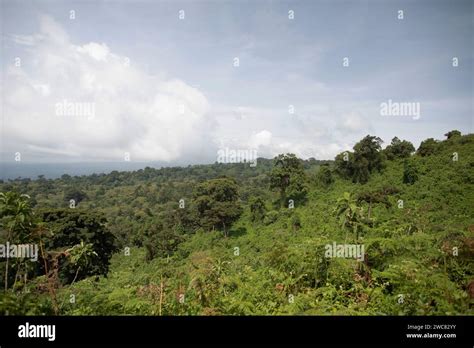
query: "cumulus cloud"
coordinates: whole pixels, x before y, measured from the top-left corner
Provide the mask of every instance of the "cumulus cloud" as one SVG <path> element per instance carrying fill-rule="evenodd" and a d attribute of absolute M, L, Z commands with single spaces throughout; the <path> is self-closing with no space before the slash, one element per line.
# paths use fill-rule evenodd
<path fill-rule="evenodd" d="M 305 159 L 313 157 L 319 159 L 330 159 L 334 158 L 336 154 L 351 148 L 350 144 L 346 143 L 334 142 L 320 139 L 317 143 L 311 138 L 307 138 L 303 137 L 297 138 L 286 137 L 282 138 L 273 136 L 272 132 L 267 130 L 263 130 L 252 135 L 247 143 L 247 147 L 251 149 L 256 149 L 259 157 L 272 158 L 282 153 L 294 153 L 299 157 Z"/>
<path fill-rule="evenodd" d="M 178 79 L 166 79 L 148 74 L 135 65 L 131 59 L 116 53 L 105 43 L 91 42 L 74 44 L 65 30 L 50 16 L 40 16 L 39 32 L 32 35 L 13 35 L 9 38 L 18 46 L 22 46 L 21 66 L 10 66 L 5 70 L 3 92 L 4 121 L 3 140 L 4 151 L 12 153 L 26 151 L 57 162 L 63 156 L 80 160 L 123 160 L 125 153 L 129 153 L 132 160 L 157 161 L 173 161 L 202 155 L 207 151 L 212 152 L 214 145 L 210 134 L 214 126 L 213 118 L 209 116 L 209 101 L 199 90 Z"/>
<path fill-rule="evenodd" d="M 317 145 L 309 140 L 295 141 L 287 141 L 276 143 L 276 142 L 266 147 L 266 152 L 271 154 L 272 158 L 273 157 L 281 153 L 294 153 L 298 157 L 305 159 L 313 157 L 317 159 L 331 159 L 335 157 L 335 155 L 350 148 L 349 144 L 329 143 L 322 143 Z"/>
<path fill-rule="evenodd" d="M 249 146 L 252 148 L 258 148 L 261 146 L 267 146 L 271 144 L 272 138 L 272 133 L 266 130 L 262 130 L 252 136 L 249 142 Z"/>
<path fill-rule="evenodd" d="M 353 111 L 353 112 L 346 113 L 342 115 L 342 121 L 340 127 L 341 129 L 349 132 L 360 131 L 366 128 L 367 127 L 366 123 L 363 119 L 359 113 Z"/>

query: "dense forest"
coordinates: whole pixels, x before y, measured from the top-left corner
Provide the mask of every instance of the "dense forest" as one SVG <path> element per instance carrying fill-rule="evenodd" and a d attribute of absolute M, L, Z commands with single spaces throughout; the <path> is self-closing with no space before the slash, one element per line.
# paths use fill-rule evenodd
<path fill-rule="evenodd" d="M 258 158 L 256 167 L 245 163 L 201 165 L 155 169 L 148 167 L 138 171 L 80 176 L 63 175 L 60 179 L 20 179 L 0 181 L 0 252 L 0 314 L 9 315 L 323 315 L 472 315 L 474 306 L 474 135 L 452 130 L 444 140 L 426 139 L 417 149 L 409 142 L 395 137 L 384 149 L 380 138 L 367 135 L 350 150 L 339 154 L 334 161 L 302 160 L 291 154 L 282 154 L 273 159 Z M 31 245 L 37 247 L 37 259 L 22 257 L 5 257 L 9 245 Z M 346 246 L 355 246 L 359 255 L 348 253 Z"/>

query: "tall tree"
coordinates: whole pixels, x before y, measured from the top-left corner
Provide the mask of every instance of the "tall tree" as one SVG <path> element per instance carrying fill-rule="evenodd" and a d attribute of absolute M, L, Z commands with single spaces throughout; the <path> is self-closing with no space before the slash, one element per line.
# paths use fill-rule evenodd
<path fill-rule="evenodd" d="M 336 156 L 335 160 L 336 170 L 343 178 L 351 179 L 355 183 L 365 183 L 368 181 L 369 177 L 372 172 L 382 170 L 384 166 L 384 159 L 385 157 L 381 149 L 381 144 L 384 142 L 378 137 L 368 135 L 353 146 L 354 152 L 346 151 Z"/>
<path fill-rule="evenodd" d="M 374 136 L 367 135 L 360 141 L 354 145 L 354 162 L 356 165 L 356 167 L 360 167 L 367 171 L 371 173 L 375 171 L 380 171 L 383 167 L 383 162 L 384 158 L 381 149 L 381 145 L 383 142 L 381 138 Z M 366 181 L 357 181 L 360 182 L 367 182 Z"/>
<path fill-rule="evenodd" d="M 403 179 L 403 183 L 411 185 L 415 183 L 418 179 L 418 170 L 416 166 L 415 166 L 413 162 L 405 161 L 404 164 Z"/>
<path fill-rule="evenodd" d="M 85 243 L 81 240 L 80 244 L 77 244 L 71 248 L 66 250 L 66 254 L 69 258 L 71 264 L 78 267 L 73 280 L 72 283 L 74 283 L 81 269 L 84 270 L 88 268 L 92 264 L 97 260 L 98 254 L 94 251 L 92 243 Z"/>
<path fill-rule="evenodd" d="M 453 130 L 451 131 L 450 131 L 445 134 L 444 134 L 447 138 L 448 140 L 456 137 L 460 137 L 461 136 L 461 132 L 457 130 Z"/>
<path fill-rule="evenodd" d="M 367 219 L 370 220 L 371 213 L 372 209 L 372 205 L 380 203 L 384 205 L 387 209 L 391 207 L 391 203 L 388 198 L 388 196 L 400 192 L 396 187 L 387 186 L 380 189 L 362 192 L 357 195 L 357 202 L 364 202 L 368 203 L 369 207 L 368 208 Z"/>
<path fill-rule="evenodd" d="M 81 211 L 74 209 L 69 209 L 65 210 L 50 210 L 42 212 L 42 219 L 53 233 L 52 237 L 45 240 L 45 246 L 47 250 L 54 251 L 63 251 L 67 248 L 81 243 L 92 244 L 93 250 L 98 255 L 94 263 L 90 265 L 87 269 L 81 269 L 78 276 L 81 279 L 88 276 L 100 274 L 106 275 L 109 267 L 109 261 L 113 253 L 117 250 L 115 237 L 109 230 L 107 226 L 107 221 L 103 215 Z M 60 266 L 61 272 L 60 276 L 63 281 L 69 283 L 74 279 L 77 268 L 73 266 L 67 258 L 62 258 Z"/>
<path fill-rule="evenodd" d="M 264 219 L 266 212 L 265 202 L 259 197 L 255 198 L 254 196 L 250 201 L 250 214 L 251 212 L 250 218 L 252 222 L 260 222 Z"/>
<path fill-rule="evenodd" d="M 320 184 L 324 186 L 328 186 L 334 182 L 334 179 L 332 175 L 332 172 L 328 164 L 324 164 L 322 165 L 321 165 L 319 170 L 317 174 L 317 180 Z"/>
<path fill-rule="evenodd" d="M 385 148 L 384 152 L 388 160 L 391 160 L 399 158 L 408 158 L 416 150 L 411 142 L 405 140 L 401 140 L 397 137 L 394 137 L 389 145 Z"/>
<path fill-rule="evenodd" d="M 238 187 L 234 179 L 224 177 L 216 179 L 209 180 L 197 185 L 194 194 L 193 203 L 197 217 L 197 222 L 199 226 L 208 229 L 215 229 L 222 230 L 225 236 L 228 237 L 228 231 L 232 224 L 239 218 L 242 213 L 242 208 L 239 201 Z"/>
<path fill-rule="evenodd" d="M 423 157 L 429 156 L 437 152 L 439 144 L 436 140 L 432 138 L 425 139 L 427 140 L 422 141 L 417 151 L 417 154 Z"/>
<path fill-rule="evenodd" d="M 352 164 L 354 160 L 354 156 L 353 152 L 347 151 L 346 151 L 339 154 L 335 157 L 335 172 L 341 177 L 345 179 L 352 179 L 353 172 L 353 168 Z"/>
<path fill-rule="evenodd" d="M 343 197 L 339 198 L 337 202 L 336 207 L 334 210 L 335 215 L 339 218 L 342 227 L 346 229 L 346 231 L 350 231 L 354 233 L 357 241 L 362 228 L 362 225 L 364 220 L 363 215 L 362 208 L 358 206 L 357 202 L 351 194 L 345 191 Z M 347 233 L 346 238 L 347 240 Z"/>
<path fill-rule="evenodd" d="M 11 243 L 23 243 L 27 241 L 33 227 L 33 214 L 29 202 L 29 196 L 24 194 L 20 194 L 16 192 L 10 191 L 12 192 L 0 193 L 0 226 L 2 230 L 0 234 L 0 237 Z M 5 292 L 8 288 L 9 278 L 9 258 L 6 258 L 5 265 L 5 275 L 4 282 Z"/>
<path fill-rule="evenodd" d="M 146 250 L 146 260 L 150 261 L 156 257 L 165 257 L 169 256 L 175 252 L 180 244 L 184 239 L 182 226 L 177 223 L 172 215 L 172 211 L 166 211 L 161 215 L 152 221 L 144 226 L 142 234 L 143 234 L 143 245 Z"/>
<path fill-rule="evenodd" d="M 295 200 L 304 201 L 307 193 L 306 181 L 307 181 L 303 166 L 302 161 L 293 154 L 288 153 L 278 155 L 274 160 L 274 164 L 270 176 L 270 188 L 279 190 L 280 194 L 280 207 L 285 207 L 287 204 L 287 199 L 290 198 Z"/>

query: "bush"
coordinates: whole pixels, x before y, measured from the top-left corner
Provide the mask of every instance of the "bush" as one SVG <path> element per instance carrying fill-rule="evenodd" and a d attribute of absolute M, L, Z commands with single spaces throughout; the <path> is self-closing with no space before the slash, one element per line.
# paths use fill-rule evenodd
<path fill-rule="evenodd" d="M 415 183 L 418 179 L 418 171 L 416 167 L 413 163 L 407 161 L 404 164 L 403 179 L 403 183 L 411 185 Z"/>
<path fill-rule="evenodd" d="M 272 224 L 278 220 L 279 216 L 279 215 L 278 211 L 273 210 L 271 211 L 270 211 L 265 215 L 264 222 L 265 225 L 269 225 Z"/>
<path fill-rule="evenodd" d="M 53 233 L 52 237 L 46 240 L 45 246 L 46 251 L 64 250 L 82 242 L 92 244 L 92 249 L 98 255 L 95 262 L 86 269 L 81 270 L 78 274 L 77 279 L 81 279 L 91 275 L 107 274 L 109 266 L 109 261 L 114 251 L 116 251 L 115 238 L 106 226 L 107 221 L 104 216 L 70 209 L 71 210 L 58 210 L 44 211 L 42 214 L 42 220 L 46 223 Z M 65 258 L 61 260 L 60 271 L 60 278 L 65 282 L 71 282 L 74 278 L 78 268 L 74 266 Z"/>

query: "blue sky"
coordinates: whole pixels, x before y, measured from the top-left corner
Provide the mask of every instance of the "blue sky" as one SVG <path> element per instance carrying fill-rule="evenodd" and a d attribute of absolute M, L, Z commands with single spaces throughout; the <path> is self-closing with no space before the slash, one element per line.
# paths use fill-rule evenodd
<path fill-rule="evenodd" d="M 220 148 L 257 149 L 259 156 L 270 157 L 283 152 L 292 152 L 305 158 L 331 159 L 368 134 L 380 136 L 387 145 L 395 135 L 416 144 L 429 137 L 442 139 L 445 132 L 455 128 L 469 134 L 473 126 L 473 1 L 109 1 L 2 1 L 2 12 L 2 159 L 9 162 L 18 151 L 24 160 L 33 162 L 98 161 L 121 161 L 127 152 L 132 161 L 164 161 L 168 163 L 213 163 Z M 420 103 L 420 119 L 404 116 L 380 116 L 380 104 L 389 101 Z M 58 115 L 55 106 L 65 100 L 75 104 L 94 105 L 94 115 Z M 459 66 L 453 68 L 452 57 L 458 57 Z M 349 58 L 349 66 L 343 67 L 343 57 Z M 179 10 L 184 10 L 185 19 L 179 19 Z M 21 58 L 21 66 L 15 66 L 15 58 Z M 403 10 L 403 19 L 398 18 L 398 10 Z M 234 58 L 239 58 L 239 67 L 234 66 Z M 70 20 L 71 9 L 76 17 Z"/>

